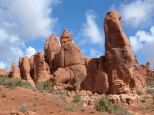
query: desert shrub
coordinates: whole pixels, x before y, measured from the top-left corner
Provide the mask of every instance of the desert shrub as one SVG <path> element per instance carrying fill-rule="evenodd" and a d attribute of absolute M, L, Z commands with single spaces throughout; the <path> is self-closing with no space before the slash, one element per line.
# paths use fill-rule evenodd
<path fill-rule="evenodd" d="M 115 114 L 119 114 L 123 112 L 124 111 L 123 107 L 119 106 L 121 105 L 111 103 L 107 97 L 102 97 L 101 99 L 96 102 L 95 107 L 96 110 L 102 112 L 114 112 Z"/>
<path fill-rule="evenodd" d="M 38 86 L 37 84 L 36 89 L 42 92 L 46 92 L 51 93 L 53 91 L 53 87 L 51 86 L 52 84 L 50 80 L 46 80 L 48 81 L 45 81 L 38 83 Z"/>
<path fill-rule="evenodd" d="M 19 79 L 12 79 L 5 76 L 6 77 L 0 77 L 0 85 L 13 88 L 19 87 L 31 89 L 32 88 L 31 84 L 25 81 L 23 81 Z"/>
<path fill-rule="evenodd" d="M 154 78 L 150 77 L 149 76 L 146 80 L 146 83 L 147 87 L 154 87 Z"/>
<path fill-rule="evenodd" d="M 24 113 L 28 110 L 29 107 L 28 104 L 24 103 L 22 103 L 19 108 L 19 112 L 20 111 Z"/>
<path fill-rule="evenodd" d="M 66 106 L 66 110 L 70 111 L 71 112 L 75 111 L 76 109 L 76 107 L 72 105 L 71 105 L 67 107 Z"/>
<path fill-rule="evenodd" d="M 147 88 L 146 90 L 148 94 L 154 94 L 154 88 Z"/>
<path fill-rule="evenodd" d="M 5 93 L 1 93 L 0 91 L 0 97 L 4 98 L 5 96 L 6 98 L 6 94 Z"/>
<path fill-rule="evenodd" d="M 137 95 L 141 96 L 142 94 L 143 93 L 139 90 L 136 90 Z"/>
<path fill-rule="evenodd" d="M 76 94 L 73 98 L 74 102 L 78 103 L 79 102 L 81 101 L 81 95 L 80 94 Z"/>

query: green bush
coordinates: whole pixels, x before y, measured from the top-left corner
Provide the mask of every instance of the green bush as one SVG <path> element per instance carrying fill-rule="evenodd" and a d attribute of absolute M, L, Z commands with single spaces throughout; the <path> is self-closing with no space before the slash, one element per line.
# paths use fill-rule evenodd
<path fill-rule="evenodd" d="M 0 85 L 13 88 L 19 87 L 31 89 L 32 88 L 31 84 L 25 81 L 23 81 L 19 79 L 12 79 L 5 76 L 6 77 L 0 77 Z"/>
<path fill-rule="evenodd" d="M 28 110 L 29 107 L 28 104 L 24 103 L 22 103 L 19 108 L 19 112 L 20 111 L 24 113 Z"/>
<path fill-rule="evenodd" d="M 44 81 L 37 84 L 36 89 L 42 92 L 46 92 L 51 93 L 53 90 L 52 84 L 50 80 L 46 80 L 48 81 Z"/>
<path fill-rule="evenodd" d="M 137 95 L 141 96 L 142 94 L 143 93 L 139 90 L 136 90 Z"/>
<path fill-rule="evenodd" d="M 74 101 L 75 102 L 77 103 L 81 101 L 81 95 L 79 94 L 77 94 L 73 97 Z"/>
<path fill-rule="evenodd" d="M 102 112 L 114 112 L 116 114 L 122 113 L 123 111 L 123 107 L 122 107 L 119 105 L 111 103 L 107 97 L 102 97 L 101 99 L 96 102 L 95 107 L 96 110 Z"/>

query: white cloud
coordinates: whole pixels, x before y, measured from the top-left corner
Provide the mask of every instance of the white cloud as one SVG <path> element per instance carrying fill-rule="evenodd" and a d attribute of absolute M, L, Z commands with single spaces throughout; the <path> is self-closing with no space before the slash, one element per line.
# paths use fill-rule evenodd
<path fill-rule="evenodd" d="M 10 34 L 5 30 L 1 28 L 0 29 L 0 60 L 4 62 L 5 62 L 5 67 L 4 64 L 3 65 L 2 63 L 3 67 L 9 68 L 12 62 L 13 62 L 17 63 L 18 61 L 18 59 L 19 57 L 24 55 L 24 51 L 23 50 L 25 47 L 25 45 L 23 41 L 20 40 L 18 36 Z"/>
<path fill-rule="evenodd" d="M 81 41 L 81 43 L 85 43 L 89 42 L 93 44 L 103 44 L 103 38 L 104 38 L 96 22 L 97 18 L 97 17 L 96 13 L 92 10 L 90 10 L 86 12 L 86 21 L 83 26 L 82 30 L 81 28 L 81 33 L 80 33 L 85 39 Z"/>
<path fill-rule="evenodd" d="M 9 68 L 12 62 L 15 62 L 17 65 L 20 56 L 27 55 L 29 56 L 36 52 L 34 48 L 30 47 L 26 48 L 26 43 L 33 39 L 38 39 L 36 38 L 44 37 L 44 38 L 50 34 L 52 32 L 55 25 L 57 19 L 52 17 L 52 13 L 53 7 L 61 2 L 61 0 L 0 0 L 0 61 L 2 66 L 8 68 Z"/>
<path fill-rule="evenodd" d="M 139 30 L 134 36 L 130 36 L 131 45 L 132 45 L 134 51 L 136 52 L 137 56 L 140 56 L 137 58 L 140 58 L 142 62 L 143 64 L 143 62 L 145 63 L 146 61 L 150 61 L 153 65 L 154 67 L 154 49 L 153 51 L 154 47 L 154 26 L 153 26 L 148 30 L 150 31 Z"/>
<path fill-rule="evenodd" d="M 151 27 L 149 32 L 147 32 L 143 30 L 139 30 L 134 36 L 130 36 L 130 38 L 131 44 L 135 52 L 137 52 L 146 48 L 144 47 L 147 46 L 152 43 L 154 43 L 154 26 L 153 26 Z"/>
<path fill-rule="evenodd" d="M 35 48 L 32 48 L 30 45 L 26 50 L 26 51 L 25 55 L 29 57 L 35 54 L 36 52 Z"/>
<path fill-rule="evenodd" d="M 0 69 L 2 69 L 6 67 L 6 64 L 4 62 L 0 62 Z"/>
<path fill-rule="evenodd" d="M 154 9 L 153 5 L 154 7 L 154 0 L 136 0 L 127 4 L 122 4 L 120 7 L 119 11 L 120 11 L 125 22 L 126 22 L 130 25 L 134 27 L 136 27 L 140 26 L 144 23 L 147 23 L 145 24 L 149 23 L 150 19 L 152 22 L 151 18 L 152 18 L 154 14 L 153 13 Z"/>
<path fill-rule="evenodd" d="M 8 33 L 15 33 L 22 37 L 22 38 L 29 39 L 41 37 L 45 37 L 51 33 L 55 24 L 57 19 L 52 17 L 51 18 L 52 10 L 52 6 L 56 4 L 60 3 L 60 0 L 8 0 L 7 2 L 1 1 L 0 2 L 1 7 L 0 12 L 1 13 L 0 15 L 2 18 L 0 19 L 1 23 L 2 26 L 10 32 Z"/>

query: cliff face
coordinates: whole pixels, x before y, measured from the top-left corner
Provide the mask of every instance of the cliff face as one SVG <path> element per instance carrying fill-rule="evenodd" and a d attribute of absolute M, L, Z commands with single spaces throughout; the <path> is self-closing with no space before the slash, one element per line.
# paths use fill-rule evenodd
<path fill-rule="evenodd" d="M 44 48 L 44 53 L 37 53 L 33 56 L 29 58 L 24 58 L 20 59 L 20 63 L 19 67 L 20 67 L 21 78 L 27 80 L 27 81 L 31 78 L 37 86 L 37 83 L 45 80 L 52 79 L 54 86 L 60 83 L 74 86 L 76 90 L 82 89 L 89 90 L 93 92 L 102 93 L 109 93 L 116 94 L 127 93 L 132 91 L 137 88 L 142 88 L 145 84 L 145 79 L 147 70 L 139 65 L 137 62 L 135 55 L 132 50 L 129 40 L 123 30 L 121 24 L 121 15 L 117 12 L 113 11 L 107 13 L 104 21 L 105 41 L 105 55 L 98 58 L 89 59 L 84 57 L 80 49 L 77 45 L 72 42 L 73 39 L 71 34 L 65 28 L 60 38 L 60 43 L 59 45 L 58 37 L 54 34 L 49 37 L 46 42 Z M 145 70 L 144 75 L 139 71 Z"/>

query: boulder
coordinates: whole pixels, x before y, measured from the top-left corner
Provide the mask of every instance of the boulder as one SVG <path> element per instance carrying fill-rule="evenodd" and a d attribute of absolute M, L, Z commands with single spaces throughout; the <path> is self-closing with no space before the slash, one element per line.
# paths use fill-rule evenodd
<path fill-rule="evenodd" d="M 45 56 L 45 58 L 47 62 L 49 65 L 51 73 L 53 73 L 57 67 L 57 65 L 53 64 L 53 62 L 55 55 L 59 53 L 60 47 L 58 40 L 58 37 L 54 34 L 52 34 L 46 41 L 44 48 Z"/>
<path fill-rule="evenodd" d="M 75 85 L 75 89 L 76 91 L 80 89 L 82 87 L 80 87 L 82 82 L 84 81 L 87 76 L 87 71 L 85 65 L 80 64 L 74 65 L 68 67 L 72 72 L 74 76 L 70 78 L 72 79 L 71 84 L 74 85 Z"/>
<path fill-rule="evenodd" d="M 73 79 L 74 77 L 74 73 L 73 75 L 72 71 L 69 71 L 71 70 L 67 67 L 65 68 L 58 68 L 58 69 L 54 74 L 55 78 L 54 76 L 54 80 L 53 84 L 56 85 L 58 83 L 65 83 L 63 84 L 70 82 L 72 77 Z"/>
<path fill-rule="evenodd" d="M 131 94 L 127 95 L 129 94 L 121 94 L 119 95 L 109 95 L 108 97 L 111 102 L 116 103 L 123 104 L 127 104 L 132 106 L 136 106 L 139 102 L 139 96 L 137 95 Z"/>
<path fill-rule="evenodd" d="M 81 86 L 82 86 L 82 89 L 89 90 L 93 92 L 93 93 L 97 92 L 98 93 L 107 93 L 109 89 L 108 77 L 106 73 L 103 68 L 104 58 L 102 57 L 98 58 L 94 58 L 89 61 L 87 67 L 87 76 L 85 80 L 84 81 Z"/>

